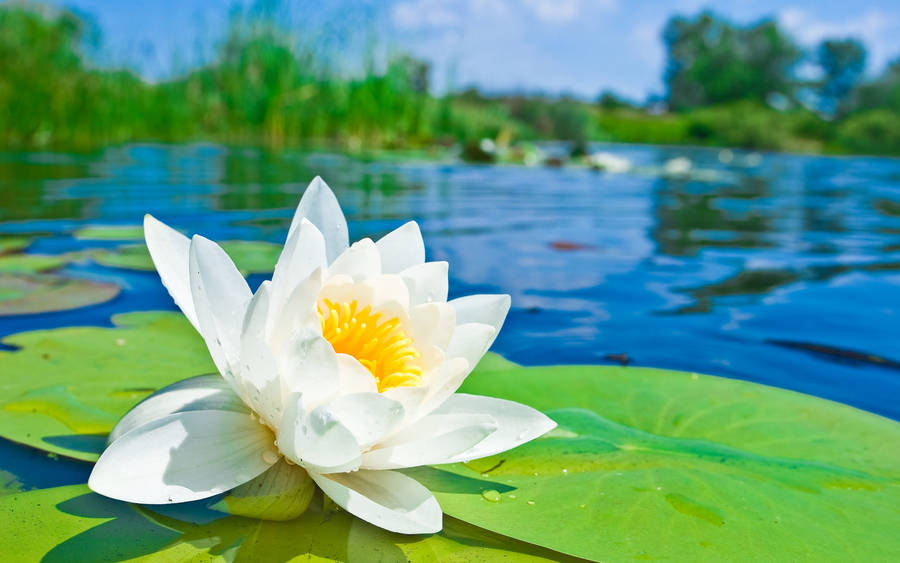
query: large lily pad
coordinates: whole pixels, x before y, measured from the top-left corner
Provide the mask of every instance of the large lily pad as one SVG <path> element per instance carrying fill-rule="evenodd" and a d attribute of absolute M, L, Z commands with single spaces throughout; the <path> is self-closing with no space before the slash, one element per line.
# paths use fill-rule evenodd
<path fill-rule="evenodd" d="M 410 473 L 435 492 L 445 512 L 495 532 L 583 557 L 613 561 L 625 559 L 839 561 L 900 560 L 900 447 L 900 424 L 842 405 L 791 392 L 740 381 L 661 370 L 613 367 L 557 367 L 519 368 L 494 364 L 469 377 L 462 391 L 513 399 L 549 412 L 560 426 L 548 435 L 510 452 L 464 464 L 415 470 Z"/>
<path fill-rule="evenodd" d="M 221 245 L 235 263 L 242 274 L 268 273 L 274 271 L 274 266 L 283 246 L 271 243 L 254 241 L 226 241 Z M 151 271 L 155 269 L 146 246 L 142 244 L 124 245 L 114 249 L 105 249 L 94 251 L 93 256 L 96 261 L 104 266 L 137 270 Z"/>
<path fill-rule="evenodd" d="M 174 313 L 132 313 L 113 317 L 116 328 L 76 327 L 24 333 L 6 337 L 2 342 L 22 349 L 15 351 L 0 351 L 0 436 L 28 445 L 83 460 L 95 460 L 105 443 L 105 437 L 120 417 L 137 402 L 153 391 L 174 381 L 215 370 L 201 339 L 182 315 Z"/>
<path fill-rule="evenodd" d="M 384 531 L 342 512 L 323 512 L 319 501 L 299 518 L 288 522 L 262 521 L 233 516 L 224 517 L 204 510 L 167 510 L 163 513 L 101 497 L 88 491 L 85 486 L 77 485 L 15 494 L 0 498 L 0 516 L 5 524 L 0 529 L 0 551 L 28 561 L 60 562 L 77 561 L 234 561 L 239 562 L 304 560 L 361 562 L 380 561 L 394 562 L 419 561 L 566 561 L 566 556 L 488 532 L 452 518 L 445 518 L 443 532 L 428 536 L 404 536 Z"/>
<path fill-rule="evenodd" d="M 109 301 L 118 295 L 120 289 L 116 284 L 61 276 L 16 274 L 0 272 L 0 316 L 5 316 L 41 313 L 74 309 Z"/>
<path fill-rule="evenodd" d="M 500 455 L 463 464 L 413 470 L 412 474 L 434 491 L 447 514 L 493 532 L 576 556 L 606 560 L 665 558 L 673 560 L 898 560 L 900 541 L 895 532 L 900 518 L 900 424 L 829 401 L 750 383 L 688 373 L 628 367 L 589 366 L 523 368 L 489 354 L 461 391 L 513 399 L 548 412 L 560 425 L 546 437 Z M 0 354 L 0 434 L 17 441 L 81 459 L 94 459 L 115 419 L 146 394 L 168 382 L 214 369 L 199 338 L 181 317 L 173 313 L 140 313 L 116 317 L 117 328 L 73 328 L 14 335 L 4 342 L 23 349 Z"/>

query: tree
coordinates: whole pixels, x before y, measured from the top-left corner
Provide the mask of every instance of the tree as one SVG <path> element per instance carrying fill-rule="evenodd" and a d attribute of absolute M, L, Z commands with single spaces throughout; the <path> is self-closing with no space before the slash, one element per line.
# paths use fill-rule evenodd
<path fill-rule="evenodd" d="M 891 63 L 881 76 L 870 82 L 862 85 L 858 88 L 857 99 L 859 109 L 869 109 L 880 108 L 900 112 L 900 57 Z"/>
<path fill-rule="evenodd" d="M 866 52 L 864 46 L 858 41 L 854 39 L 827 39 L 820 44 L 817 50 L 817 61 L 824 74 L 819 94 L 821 109 L 829 114 L 839 116 L 846 114 L 853 104 L 853 93 L 864 72 L 866 61 Z"/>
<path fill-rule="evenodd" d="M 793 68 L 800 59 L 801 51 L 779 29 L 774 21 L 768 19 L 746 27 L 735 26 L 709 12 L 703 12 L 695 18 L 673 17 L 666 25 L 663 35 L 668 58 L 665 76 L 670 107 L 680 110 L 695 107 L 749 99 L 765 103 L 774 94 L 781 94 L 792 98 Z"/>

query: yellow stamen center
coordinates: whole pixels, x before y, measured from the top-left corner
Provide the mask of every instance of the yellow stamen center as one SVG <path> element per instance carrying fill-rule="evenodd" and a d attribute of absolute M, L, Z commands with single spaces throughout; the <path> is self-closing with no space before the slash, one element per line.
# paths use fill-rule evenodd
<path fill-rule="evenodd" d="M 382 319 L 382 313 L 374 313 L 370 305 L 360 309 L 356 300 L 349 303 L 337 303 L 324 299 L 319 305 L 318 311 L 322 324 L 323 335 L 331 344 L 336 352 L 350 355 L 357 359 L 375 378 L 379 392 L 395 387 L 418 386 L 422 384 L 423 371 L 420 362 L 421 354 L 413 345 L 413 341 L 403 329 L 399 318 Z"/>

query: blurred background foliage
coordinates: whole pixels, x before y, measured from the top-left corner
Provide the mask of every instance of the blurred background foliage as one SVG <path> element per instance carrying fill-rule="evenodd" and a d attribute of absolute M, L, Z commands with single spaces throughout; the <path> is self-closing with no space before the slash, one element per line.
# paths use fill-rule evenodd
<path fill-rule="evenodd" d="M 352 78 L 332 70 L 327 56 L 314 49 L 298 46 L 290 34 L 265 18 L 235 17 L 212 62 L 166 81 L 151 84 L 128 70 L 109 70 L 92 67 L 88 53 L 100 33 L 87 19 L 70 12 L 29 3 L 0 5 L 0 143 L 7 149 L 59 148 L 85 149 L 122 142 L 210 140 L 231 143 L 259 143 L 274 147 L 308 145 L 360 150 L 367 148 L 416 148 L 457 145 L 476 148 L 463 152 L 478 159 L 477 143 L 486 138 L 498 144 L 544 139 L 571 140 L 576 150 L 591 140 L 672 144 L 691 144 L 799 151 L 900 154 L 900 58 L 875 79 L 864 79 L 865 47 L 849 38 L 827 39 L 811 52 L 804 52 L 772 19 L 741 27 L 705 11 L 693 17 L 672 16 L 662 34 L 667 53 L 666 94 L 638 104 L 605 91 L 594 100 L 545 95 L 487 95 L 472 88 L 436 95 L 429 89 L 430 64 L 407 55 L 394 55 L 383 65 L 369 64 Z M 799 65 L 817 66 L 820 78 L 813 80 L 798 78 Z"/>

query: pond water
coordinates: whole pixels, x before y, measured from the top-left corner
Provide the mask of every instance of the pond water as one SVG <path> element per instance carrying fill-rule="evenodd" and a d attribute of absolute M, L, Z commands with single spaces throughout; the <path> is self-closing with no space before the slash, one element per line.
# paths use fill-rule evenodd
<path fill-rule="evenodd" d="M 616 174 L 577 168 L 537 168 L 446 163 L 364 161 L 337 154 L 230 148 L 207 144 L 178 146 L 132 145 L 89 155 L 46 153 L 0 153 L 0 233 L 38 233 L 28 252 L 52 254 L 119 243 L 76 240 L 72 230 L 84 225 L 136 225 L 146 212 L 188 232 L 199 232 L 215 240 L 238 239 L 282 242 L 293 210 L 306 183 L 318 173 L 335 189 L 350 221 L 351 239 L 380 236 L 411 218 L 420 221 L 430 259 L 450 261 L 451 295 L 479 292 L 510 292 L 514 305 L 494 350 L 522 364 L 626 362 L 740 378 L 817 395 L 900 420 L 900 159 L 843 158 L 619 145 L 594 147 L 632 161 L 632 171 Z M 60 313 L 0 317 L 0 336 L 20 331 L 78 324 L 108 325 L 111 313 L 175 307 L 154 273 L 115 269 L 81 261 L 65 267 L 68 274 L 119 283 L 123 293 L 105 304 Z M 687 157 L 693 165 L 688 173 L 665 176 L 663 165 L 675 157 Z"/>

